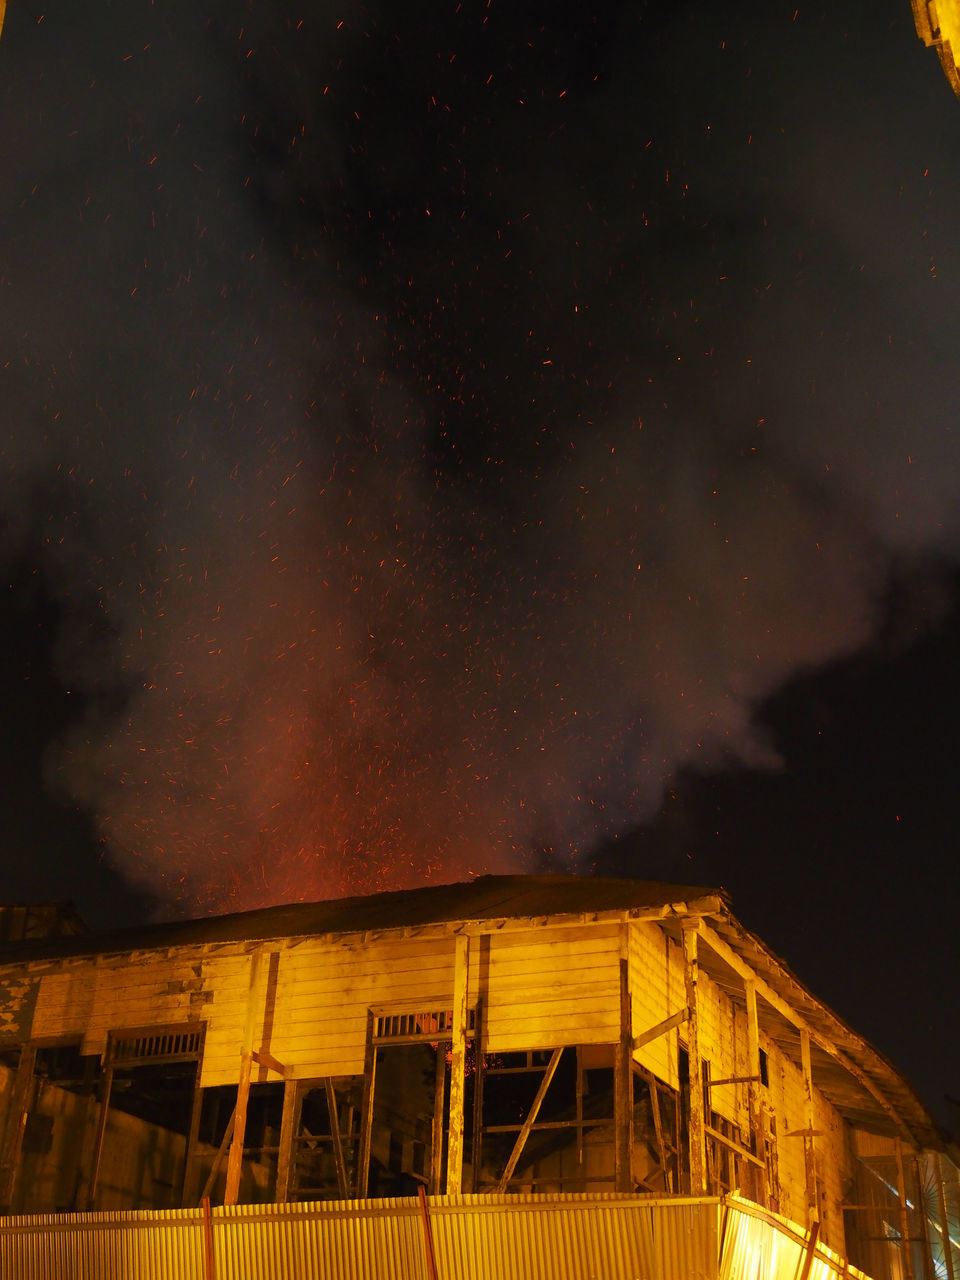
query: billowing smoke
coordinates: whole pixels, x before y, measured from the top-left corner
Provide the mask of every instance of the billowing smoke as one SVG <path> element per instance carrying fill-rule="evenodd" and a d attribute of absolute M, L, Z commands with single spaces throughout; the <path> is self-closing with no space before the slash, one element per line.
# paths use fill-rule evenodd
<path fill-rule="evenodd" d="M 678 767 L 776 766 L 776 752 L 753 722 L 757 703 L 791 676 L 871 642 L 891 576 L 924 572 L 956 549 L 960 508 L 955 371 L 958 175 L 950 96 L 903 19 L 876 32 L 743 11 L 715 17 L 694 6 L 612 6 L 603 19 L 559 17 L 553 7 L 461 6 L 426 29 L 391 6 L 209 6 L 131 3 L 11 7 L 0 51 L 0 403 L 4 554 L 31 562 L 62 608 L 55 658 L 85 714 L 50 751 L 49 778 L 93 814 L 110 859 L 175 909 L 230 908 L 524 867 L 539 846 L 572 852 L 651 813 Z"/>

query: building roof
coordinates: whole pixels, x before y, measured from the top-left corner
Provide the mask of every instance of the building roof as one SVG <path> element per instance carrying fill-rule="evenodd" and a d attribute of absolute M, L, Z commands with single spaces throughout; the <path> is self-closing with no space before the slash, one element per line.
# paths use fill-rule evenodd
<path fill-rule="evenodd" d="M 516 921 L 554 924 L 637 919 L 653 920 L 678 942 L 683 926 L 698 922 L 706 943 L 699 950 L 700 967 L 723 988 L 734 1003 L 745 1009 L 744 979 L 754 980 L 762 1030 L 800 1066 L 800 1029 L 809 1034 L 814 1075 L 819 1088 L 843 1116 L 860 1127 L 903 1136 L 915 1146 L 942 1148 L 944 1141 L 928 1111 L 896 1068 L 802 984 L 783 961 L 735 919 L 723 889 L 591 876 L 483 876 L 471 881 L 313 903 L 290 904 L 235 914 L 171 922 L 87 936 L 50 937 L 12 943 L 0 949 L 0 962 L 9 964 L 185 947 L 254 943 L 302 937 L 432 929 L 495 929 Z"/>
<path fill-rule="evenodd" d="M 719 909 L 725 898 L 721 890 L 636 880 L 567 876 L 515 876 L 482 876 L 471 881 L 310 903 L 296 903 L 206 918 L 176 921 L 72 938 L 50 938 L 5 948 L 0 956 L 7 960 L 125 952 L 164 947 L 366 932 L 444 924 L 565 916 L 604 915 L 619 918 L 631 915 L 694 913 Z"/>

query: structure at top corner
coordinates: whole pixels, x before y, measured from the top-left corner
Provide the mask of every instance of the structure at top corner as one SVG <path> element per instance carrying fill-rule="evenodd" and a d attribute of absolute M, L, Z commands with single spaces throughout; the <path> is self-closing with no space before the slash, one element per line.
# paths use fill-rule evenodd
<path fill-rule="evenodd" d="M 657 1198 L 643 1204 L 718 1203 L 735 1193 L 801 1239 L 813 1239 L 875 1280 L 960 1280 L 957 1171 L 949 1148 L 910 1086 L 884 1058 L 802 985 L 766 947 L 737 922 L 722 891 L 646 882 L 565 877 L 485 877 L 469 883 L 260 911 L 102 935 L 13 938 L 0 948 L 0 1206 L 12 1215 L 173 1209 L 200 1205 L 284 1205 L 350 1201 L 359 1215 L 370 1200 L 426 1194 L 470 1214 L 532 1205 L 547 1194 L 554 1209 L 603 1193 Z M 49 1219 L 0 1216 L 0 1246 L 16 1249 Z M 750 1268 L 709 1274 L 759 1276 Z"/>
<path fill-rule="evenodd" d="M 945 74 L 956 94 L 960 97 L 960 71 L 957 60 L 960 55 L 960 0 L 912 0 L 915 23 L 919 37 L 928 46 L 935 47 Z"/>

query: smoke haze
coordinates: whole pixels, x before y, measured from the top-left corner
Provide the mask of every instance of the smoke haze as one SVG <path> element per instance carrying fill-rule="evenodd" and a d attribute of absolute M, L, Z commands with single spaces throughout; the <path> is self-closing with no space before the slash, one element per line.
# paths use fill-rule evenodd
<path fill-rule="evenodd" d="M 653 813 L 677 768 L 777 767 L 777 752 L 754 721 L 759 702 L 793 676 L 872 642 L 890 581 L 930 580 L 956 553 L 960 507 L 955 374 L 959 111 L 911 28 L 909 6 L 742 7 L 719 17 L 696 5 L 624 6 L 564 19 L 549 6 L 460 6 L 428 27 L 387 7 L 131 4 L 11 5 L 0 49 L 0 403 L 3 554 L 29 564 L 58 609 L 55 664 L 83 710 L 48 753 L 48 779 L 93 816 L 110 860 L 172 910 L 230 909 L 530 866 L 544 847 L 572 860 L 593 842 Z"/>

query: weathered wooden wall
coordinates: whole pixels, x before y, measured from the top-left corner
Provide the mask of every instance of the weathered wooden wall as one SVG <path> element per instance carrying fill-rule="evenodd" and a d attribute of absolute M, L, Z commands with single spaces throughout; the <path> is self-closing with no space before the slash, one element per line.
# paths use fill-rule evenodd
<path fill-rule="evenodd" d="M 0 1044 L 79 1037 L 85 1054 L 104 1054 L 111 1031 L 202 1021 L 206 1028 L 201 1080 L 203 1087 L 237 1084 L 247 1016 L 252 1016 L 252 1048 L 265 1050 L 295 1078 L 360 1075 L 364 1068 L 369 1011 L 448 1010 L 452 1007 L 456 935 L 451 929 L 431 928 L 378 934 L 284 939 L 257 944 L 237 942 L 0 967 Z M 572 1045 L 615 1044 L 620 1036 L 620 963 L 625 955 L 631 999 L 631 1030 L 634 1038 L 683 1010 L 686 1002 L 682 948 L 657 923 L 548 925 L 532 921 L 528 927 L 474 930 L 469 942 L 468 1006 L 482 1005 L 485 1050 L 494 1053 Z M 762 1030 L 759 1041 L 767 1056 L 769 1084 L 757 1090 L 777 1129 L 780 1211 L 804 1224 L 807 1212 L 803 1137 L 789 1137 L 807 1126 L 802 1072 Z M 747 1017 L 736 977 L 723 989 L 701 966 L 698 997 L 700 1051 L 714 1080 L 750 1075 Z M 844 1123 L 824 1097 L 815 1095 L 815 1119 L 824 1239 L 842 1247 L 841 1199 L 848 1169 Z M 678 1086 L 678 1047 L 687 1041 L 683 1023 L 636 1049 L 635 1061 L 676 1090 Z M 749 1135 L 748 1088 L 741 1082 L 711 1089 L 710 1107 Z M 255 1068 L 254 1079 L 279 1079 L 264 1067 Z"/>
<path fill-rule="evenodd" d="M 768 1086 L 758 1086 L 758 1096 L 775 1123 L 779 1174 L 778 1198 L 781 1211 L 801 1224 L 807 1221 L 804 1139 L 795 1135 L 807 1127 L 802 1071 L 761 1029 L 759 1040 L 768 1063 Z M 629 962 L 632 1003 L 632 1030 L 635 1037 L 683 1009 L 685 1002 L 682 949 L 658 925 L 642 923 L 630 926 Z M 710 1063 L 711 1078 L 719 1080 L 750 1075 L 747 1019 L 742 994 L 736 1000 L 700 967 L 698 990 L 700 1055 Z M 823 1239 L 842 1248 L 843 1230 L 841 1204 L 849 1163 L 843 1122 L 833 1106 L 815 1088 L 815 1145 L 820 1173 L 819 1203 L 823 1219 Z M 636 1050 L 635 1060 L 674 1088 L 678 1088 L 677 1047 L 686 1043 L 686 1028 L 683 1024 Z M 744 1083 L 719 1086 L 710 1090 L 710 1108 L 739 1127 L 745 1141 L 749 1137 L 748 1087 Z M 732 975 L 731 986 L 736 993 L 740 983 Z"/>
<path fill-rule="evenodd" d="M 582 1044 L 611 1043 L 619 1038 L 619 966 L 620 926 L 603 924 L 590 927 L 532 929 L 528 931 L 490 936 L 488 971 L 481 960 L 480 989 L 484 999 L 487 1049 L 492 1052 Z"/>

